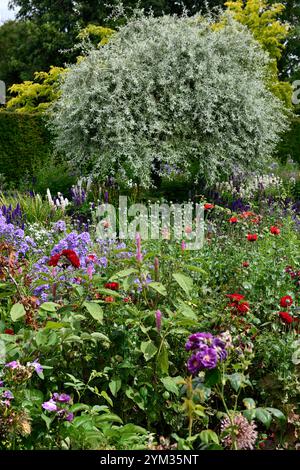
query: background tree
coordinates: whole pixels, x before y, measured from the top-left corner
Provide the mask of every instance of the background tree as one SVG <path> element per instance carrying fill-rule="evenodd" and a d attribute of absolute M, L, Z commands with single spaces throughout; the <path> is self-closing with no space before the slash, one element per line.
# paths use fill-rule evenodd
<path fill-rule="evenodd" d="M 56 136 L 57 149 L 64 149 L 67 158 L 83 171 L 99 173 L 102 178 L 111 174 L 125 174 L 144 185 L 149 184 L 151 172 L 156 161 L 162 169 L 164 165 L 174 165 L 190 172 L 195 168 L 195 173 L 210 182 L 223 174 L 227 175 L 236 169 L 260 169 L 272 153 L 279 138 L 279 132 L 285 128 L 285 119 L 282 105 L 267 88 L 264 78 L 270 59 L 246 28 L 231 19 L 223 28 L 213 29 L 209 21 L 165 16 L 161 18 L 144 17 L 129 22 L 101 48 L 92 50 L 85 59 L 71 67 L 62 85 L 62 93 L 53 110 L 51 120 Z"/>

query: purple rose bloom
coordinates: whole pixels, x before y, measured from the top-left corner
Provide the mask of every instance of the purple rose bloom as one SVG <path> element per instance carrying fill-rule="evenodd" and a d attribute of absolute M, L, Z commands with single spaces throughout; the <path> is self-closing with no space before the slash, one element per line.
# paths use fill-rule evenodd
<path fill-rule="evenodd" d="M 57 402 L 65 403 L 69 403 L 71 399 L 72 398 L 68 395 L 64 393 L 60 394 L 56 393 L 54 393 L 52 399 L 56 401 Z"/>
<path fill-rule="evenodd" d="M 12 362 L 5 364 L 5 367 L 9 368 L 14 369 L 18 368 L 20 365 L 19 361 L 12 361 Z"/>
<path fill-rule="evenodd" d="M 14 397 L 11 391 L 7 390 L 3 392 L 2 397 L 3 398 L 10 400 L 15 398 Z"/>
<path fill-rule="evenodd" d="M 45 402 L 42 404 L 42 408 L 43 408 L 48 411 L 57 411 L 57 409 L 58 409 L 56 404 L 54 400 L 52 399 L 48 400 L 50 401 Z"/>
<path fill-rule="evenodd" d="M 209 369 L 213 369 L 216 367 L 218 359 L 217 351 L 212 347 L 206 347 L 208 348 L 202 350 L 198 353 L 197 354 L 201 355 L 201 364 L 203 368 Z"/>
<path fill-rule="evenodd" d="M 215 349 L 217 353 L 218 359 L 222 361 L 226 359 L 227 357 L 226 344 L 219 338 L 215 338 L 213 341 L 213 348 Z"/>
<path fill-rule="evenodd" d="M 198 353 L 192 355 L 189 359 L 187 363 L 187 367 L 189 372 L 193 375 L 195 375 L 200 371 L 202 364 L 201 362 L 202 356 L 200 352 L 196 352 Z"/>
<path fill-rule="evenodd" d="M 71 412 L 67 412 L 66 419 L 65 417 L 66 421 L 70 422 L 73 421 L 74 417 L 74 414 Z"/>
<path fill-rule="evenodd" d="M 188 338 L 188 341 L 185 346 L 185 347 L 187 351 L 196 349 L 200 348 L 201 345 L 211 345 L 213 340 L 213 338 L 212 334 L 208 333 L 199 333 L 201 332 L 193 334 Z"/>
<path fill-rule="evenodd" d="M 31 363 L 27 363 L 27 367 L 28 366 L 34 367 L 36 373 L 39 374 L 43 372 L 43 368 L 37 361 L 36 359 L 35 361 Z"/>

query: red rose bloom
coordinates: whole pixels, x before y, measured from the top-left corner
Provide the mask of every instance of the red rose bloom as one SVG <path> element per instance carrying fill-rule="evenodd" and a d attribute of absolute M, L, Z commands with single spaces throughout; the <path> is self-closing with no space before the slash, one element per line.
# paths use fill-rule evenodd
<path fill-rule="evenodd" d="M 258 234 L 248 234 L 247 237 L 248 241 L 252 242 L 257 241 L 258 236 L 256 235 Z"/>
<path fill-rule="evenodd" d="M 241 302 L 241 303 L 237 305 L 237 309 L 239 313 L 246 313 L 250 310 L 249 303 L 247 302 Z"/>
<path fill-rule="evenodd" d="M 280 230 L 279 228 L 275 226 L 271 226 L 270 229 L 270 233 L 274 235 L 278 235 L 280 234 Z"/>
<path fill-rule="evenodd" d="M 105 302 L 110 303 L 114 302 L 115 301 L 114 297 L 109 296 L 104 298 Z"/>
<path fill-rule="evenodd" d="M 293 317 L 287 312 L 279 312 L 279 315 L 282 321 L 287 324 L 291 324 L 293 321 Z"/>
<path fill-rule="evenodd" d="M 129 303 L 133 300 L 129 297 L 125 297 L 123 300 L 124 303 Z"/>
<path fill-rule="evenodd" d="M 236 224 L 238 221 L 237 217 L 232 217 L 229 219 L 229 223 L 232 224 Z"/>
<path fill-rule="evenodd" d="M 204 205 L 204 209 L 207 210 L 213 209 L 215 207 L 214 204 L 209 203 L 205 203 Z"/>
<path fill-rule="evenodd" d="M 9 328 L 4 330 L 4 334 L 13 335 L 14 335 L 14 330 Z"/>
<path fill-rule="evenodd" d="M 233 302 L 239 302 L 245 298 L 244 295 L 238 294 L 239 293 L 236 293 L 232 294 L 226 294 L 226 297 L 230 298 Z"/>
<path fill-rule="evenodd" d="M 287 296 L 282 297 L 280 301 L 280 306 L 283 307 L 289 307 L 293 304 L 293 300 L 291 296 L 287 295 Z"/>
<path fill-rule="evenodd" d="M 115 282 L 109 282 L 111 283 L 106 283 L 104 286 L 105 288 L 116 291 L 119 290 L 119 283 Z"/>
<path fill-rule="evenodd" d="M 244 261 L 242 264 L 242 266 L 246 268 L 249 267 L 250 263 L 248 261 Z"/>

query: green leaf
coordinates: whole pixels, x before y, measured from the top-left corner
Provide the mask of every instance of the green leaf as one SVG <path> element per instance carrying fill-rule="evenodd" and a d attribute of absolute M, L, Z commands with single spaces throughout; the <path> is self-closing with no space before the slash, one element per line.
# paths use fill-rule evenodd
<path fill-rule="evenodd" d="M 56 303 L 52 302 L 46 302 L 42 304 L 41 303 L 40 308 L 43 310 L 50 312 L 56 312 L 56 308 L 60 307 L 60 305 Z"/>
<path fill-rule="evenodd" d="M 160 379 L 167 391 L 168 391 L 175 394 L 177 397 L 179 394 L 179 389 L 177 383 L 176 385 L 176 380 L 175 380 L 171 377 L 165 377 Z"/>
<path fill-rule="evenodd" d="M 173 277 L 179 285 L 185 292 L 188 296 L 189 296 L 193 287 L 193 280 L 192 278 L 181 273 L 175 273 L 174 272 Z"/>
<path fill-rule="evenodd" d="M 116 397 L 119 390 L 120 390 L 121 386 L 122 383 L 120 379 L 112 379 L 110 383 L 109 384 L 109 388 L 113 396 Z"/>
<path fill-rule="evenodd" d="M 191 320 L 197 321 L 197 316 L 190 306 L 189 306 L 184 302 L 182 300 L 178 300 L 180 304 L 179 308 L 179 312 L 185 317 Z"/>
<path fill-rule="evenodd" d="M 26 312 L 24 307 L 23 304 L 19 303 L 13 305 L 10 311 L 10 315 L 13 322 L 14 322 L 23 317 L 24 315 L 25 317 Z"/>
<path fill-rule="evenodd" d="M 219 370 L 216 368 L 217 369 L 210 370 L 206 372 L 205 379 L 205 386 L 210 388 L 220 382 L 221 378 L 221 374 Z"/>
<path fill-rule="evenodd" d="M 45 326 L 45 329 L 58 329 L 65 328 L 69 326 L 67 323 L 62 323 L 58 322 L 48 321 Z"/>
<path fill-rule="evenodd" d="M 184 265 L 184 268 L 188 269 L 188 270 L 200 273 L 207 276 L 209 274 L 206 271 L 201 268 L 197 266 L 191 265 Z"/>
<path fill-rule="evenodd" d="M 286 421 L 286 418 L 284 414 L 279 410 L 275 408 L 267 407 L 266 410 L 272 414 L 275 417 L 281 421 L 284 422 Z"/>
<path fill-rule="evenodd" d="M 130 276 L 131 274 L 135 274 L 138 273 L 138 270 L 134 268 L 131 268 L 127 269 L 120 271 L 112 276 L 110 279 L 110 281 L 114 281 L 113 280 Z"/>
<path fill-rule="evenodd" d="M 164 344 L 163 345 L 161 348 L 159 353 L 156 358 L 157 365 L 159 369 L 162 374 L 168 374 L 169 365 L 168 352 L 168 351 Z"/>
<path fill-rule="evenodd" d="M 256 418 L 257 419 L 263 423 L 268 429 L 270 425 L 272 420 L 272 416 L 270 412 L 266 409 L 262 408 L 256 408 L 255 414 Z"/>
<path fill-rule="evenodd" d="M 216 443 L 214 444 L 219 444 L 219 439 L 217 435 L 214 431 L 207 429 L 209 430 L 204 430 L 200 432 L 200 438 L 203 443 L 208 444 L 211 442 Z"/>
<path fill-rule="evenodd" d="M 157 348 L 151 340 L 149 340 L 149 341 L 141 343 L 141 350 L 144 355 L 145 360 L 148 361 L 153 357 L 154 357 L 157 352 L 158 349 Z"/>
<path fill-rule="evenodd" d="M 237 392 L 239 391 L 239 389 L 244 387 L 248 384 L 249 386 L 249 382 L 244 375 L 245 374 L 237 373 L 233 373 L 235 374 L 227 375 L 227 379 L 228 378 L 232 388 Z"/>
<path fill-rule="evenodd" d="M 244 400 L 243 398 L 243 403 L 246 409 L 251 410 L 251 409 L 255 409 L 256 407 L 255 401 L 251 398 L 245 398 Z"/>
<path fill-rule="evenodd" d="M 148 284 L 148 287 L 152 288 L 154 290 L 159 293 L 159 294 L 163 296 L 167 296 L 167 291 L 164 285 L 158 282 L 152 282 Z"/>
<path fill-rule="evenodd" d="M 111 405 L 109 406 L 113 406 L 113 402 L 112 400 L 107 393 L 108 392 L 102 391 L 100 395 Z"/>
<path fill-rule="evenodd" d="M 89 302 L 85 301 L 83 305 L 84 305 L 90 314 L 94 319 L 100 323 L 104 322 L 103 321 L 103 311 L 101 307 L 98 303 L 93 302 Z"/>

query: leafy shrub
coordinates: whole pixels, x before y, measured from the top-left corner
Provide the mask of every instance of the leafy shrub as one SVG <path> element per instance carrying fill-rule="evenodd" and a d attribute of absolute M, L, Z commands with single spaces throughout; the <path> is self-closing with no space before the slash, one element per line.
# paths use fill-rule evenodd
<path fill-rule="evenodd" d="M 279 132 L 285 129 L 285 120 L 282 103 L 266 88 L 269 58 L 245 27 L 230 19 L 223 28 L 213 28 L 209 20 L 202 17 L 184 18 L 165 16 L 161 18 L 139 17 L 120 29 L 101 50 L 91 50 L 85 59 L 71 67 L 61 88 L 62 95 L 53 109 L 52 127 L 56 134 L 56 148 L 65 150 L 66 158 L 87 172 L 98 172 L 102 177 L 119 172 L 132 176 L 144 186 L 149 185 L 154 167 L 161 171 L 163 165 L 170 164 L 183 168 L 189 172 L 194 166 L 196 175 L 204 177 L 209 181 L 215 180 L 220 174 L 227 174 L 237 167 L 250 169 L 261 168 L 279 140 Z"/>

